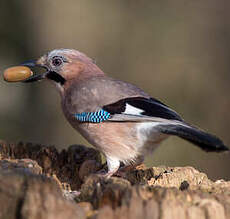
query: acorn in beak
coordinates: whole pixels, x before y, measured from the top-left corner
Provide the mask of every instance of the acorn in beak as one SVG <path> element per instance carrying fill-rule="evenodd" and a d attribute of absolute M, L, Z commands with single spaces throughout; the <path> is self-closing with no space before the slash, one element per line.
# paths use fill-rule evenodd
<path fill-rule="evenodd" d="M 44 69 L 47 71 L 43 73 L 31 76 L 22 82 L 26 82 L 24 83 L 39 81 L 43 79 L 49 79 L 61 84 L 62 85 L 64 84 L 66 80 L 59 74 L 55 72 L 50 70 L 46 65 L 39 64 L 37 60 L 29 60 L 31 61 L 27 61 L 21 64 L 22 66 L 26 66 L 31 68 L 35 67 L 39 67 Z"/>
<path fill-rule="evenodd" d="M 46 70 L 46 72 L 41 74 L 33 75 L 23 81 L 24 82 L 32 82 L 39 81 L 46 78 L 46 74 L 47 75 L 49 71 L 47 67 L 39 64 L 38 65 L 37 60 L 32 60 L 24 62 L 20 65 L 25 66 L 31 68 L 35 67 L 39 67 L 47 69 Z"/>

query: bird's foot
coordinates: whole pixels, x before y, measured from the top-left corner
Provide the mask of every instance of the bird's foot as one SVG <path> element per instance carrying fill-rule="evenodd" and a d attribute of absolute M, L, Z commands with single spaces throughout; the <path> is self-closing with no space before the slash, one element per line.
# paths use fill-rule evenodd
<path fill-rule="evenodd" d="M 131 171 L 137 169 L 143 169 L 145 167 L 144 164 L 140 164 L 140 163 L 138 164 L 133 164 L 126 166 L 121 167 L 117 170 L 111 171 L 106 170 L 108 169 L 104 169 L 104 168 L 98 171 L 97 171 L 96 175 L 100 176 L 98 177 L 110 178 L 112 176 L 120 177 L 122 178 L 126 178 L 126 174 Z"/>
<path fill-rule="evenodd" d="M 119 171 L 107 171 L 106 169 L 102 169 L 98 171 L 97 170 L 96 175 L 100 177 L 107 178 L 107 179 L 113 176 L 122 177 L 126 176 L 124 174 L 124 172 L 117 170 Z"/>
<path fill-rule="evenodd" d="M 120 167 L 118 171 L 127 172 L 129 172 L 133 170 L 145 169 L 147 167 L 142 163 L 138 163 L 136 164 L 132 164 L 125 166 Z"/>
<path fill-rule="evenodd" d="M 111 173 L 104 169 L 102 169 L 96 172 L 96 174 L 97 176 L 105 178 L 109 178 L 114 174 L 112 173 Z"/>

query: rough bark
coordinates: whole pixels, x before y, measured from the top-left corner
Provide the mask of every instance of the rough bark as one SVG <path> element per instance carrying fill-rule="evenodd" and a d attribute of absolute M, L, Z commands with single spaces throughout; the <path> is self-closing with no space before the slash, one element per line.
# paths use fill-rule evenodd
<path fill-rule="evenodd" d="M 219 180 L 215 182 L 211 181 L 205 174 L 198 171 L 192 167 L 158 167 L 146 168 L 142 166 L 133 170 L 128 170 L 122 177 L 114 177 L 107 179 L 100 177 L 94 173 L 103 167 L 100 154 L 93 149 L 78 145 L 71 146 L 66 150 L 60 152 L 54 147 L 22 143 L 16 144 L 10 144 L 2 141 L 0 144 L 0 218 L 18 219 L 56 218 L 54 219 L 64 218 L 125 218 L 147 218 L 162 219 L 175 218 L 180 219 L 184 218 L 193 219 L 210 219 L 214 218 L 223 219 L 230 218 L 230 182 Z"/>

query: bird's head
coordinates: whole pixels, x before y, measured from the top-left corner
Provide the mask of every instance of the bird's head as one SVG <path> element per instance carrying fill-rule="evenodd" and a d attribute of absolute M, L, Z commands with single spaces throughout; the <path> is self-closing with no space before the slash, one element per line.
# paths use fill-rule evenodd
<path fill-rule="evenodd" d="M 70 49 L 57 49 L 49 52 L 44 55 L 38 59 L 22 63 L 22 65 L 30 67 L 41 67 L 46 69 L 46 72 L 42 74 L 38 74 L 30 77 L 23 82 L 32 82 L 47 79 L 52 81 L 59 86 L 57 87 L 63 88 L 65 85 L 70 83 L 71 81 L 79 79 L 79 80 L 84 79 L 88 77 L 100 75 L 104 74 L 96 65 L 93 60 L 88 57 L 84 54 L 76 50 Z"/>

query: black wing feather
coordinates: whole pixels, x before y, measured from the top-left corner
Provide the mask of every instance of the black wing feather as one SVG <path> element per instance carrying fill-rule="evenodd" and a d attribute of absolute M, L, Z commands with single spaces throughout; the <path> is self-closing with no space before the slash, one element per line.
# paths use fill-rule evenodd
<path fill-rule="evenodd" d="M 112 115 L 116 114 L 120 114 L 124 113 L 126 108 L 126 104 L 128 104 L 136 108 L 143 110 L 144 111 L 140 114 L 143 115 L 153 117 L 158 117 L 166 119 L 173 120 L 183 121 L 181 117 L 174 111 L 169 108 L 169 107 L 158 100 L 154 98 L 136 97 L 130 97 L 132 98 L 128 98 L 122 99 L 114 103 L 104 106 L 103 109 L 108 112 Z"/>

